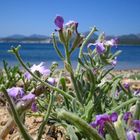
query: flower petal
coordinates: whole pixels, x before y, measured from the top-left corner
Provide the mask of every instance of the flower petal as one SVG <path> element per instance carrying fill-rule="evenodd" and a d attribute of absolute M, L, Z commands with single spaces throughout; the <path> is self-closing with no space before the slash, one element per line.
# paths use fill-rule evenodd
<path fill-rule="evenodd" d="M 59 28 L 62 29 L 63 27 L 64 21 L 63 17 L 59 16 L 57 16 L 54 21 L 55 25 Z"/>

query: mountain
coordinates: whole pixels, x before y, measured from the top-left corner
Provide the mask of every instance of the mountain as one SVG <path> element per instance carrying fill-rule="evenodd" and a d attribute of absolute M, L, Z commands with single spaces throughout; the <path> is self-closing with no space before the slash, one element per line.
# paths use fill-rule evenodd
<path fill-rule="evenodd" d="M 115 36 L 118 38 L 119 44 L 137 44 L 135 45 L 140 44 L 140 34 L 127 34 L 129 35 L 125 35 Z"/>
<path fill-rule="evenodd" d="M 23 43 L 51 43 L 52 41 L 51 37 L 45 35 L 33 34 L 29 36 L 22 35 L 18 34 L 16 34 L 2 38 L 0 38 L 0 42 L 8 42 Z M 140 33 L 138 34 L 128 34 L 116 36 L 112 35 L 106 36 L 107 41 L 108 40 L 112 38 L 116 38 L 118 39 L 118 43 L 121 44 L 132 44 L 137 45 L 139 44 L 140 46 Z M 89 42 L 95 42 L 96 39 L 97 41 L 98 35 L 99 34 L 93 34 L 90 39 Z M 89 31 L 85 32 L 82 34 L 86 37 L 89 33 Z M 55 38 L 58 40 L 58 37 Z"/>
<path fill-rule="evenodd" d="M 49 37 L 45 35 L 33 34 L 27 37 L 30 38 L 36 38 L 45 39 Z"/>
<path fill-rule="evenodd" d="M 24 35 L 19 34 L 15 34 L 10 36 L 4 37 L 6 38 L 17 39 L 21 39 L 27 37 Z"/>
<path fill-rule="evenodd" d="M 2 38 L 0 38 L 0 42 L 5 42 L 20 43 L 50 43 L 51 41 L 50 37 L 43 35 L 35 34 L 31 34 L 33 35 L 28 36 L 17 34 L 9 36 Z"/>
<path fill-rule="evenodd" d="M 117 38 L 118 42 L 118 44 L 127 44 L 140 45 L 140 34 L 126 34 L 124 35 L 115 36 L 113 35 L 109 35 L 105 37 L 107 41 L 108 40 L 109 40 L 113 38 Z M 99 35 L 95 34 L 91 37 L 90 42 L 94 42 L 98 37 L 98 36 Z"/>

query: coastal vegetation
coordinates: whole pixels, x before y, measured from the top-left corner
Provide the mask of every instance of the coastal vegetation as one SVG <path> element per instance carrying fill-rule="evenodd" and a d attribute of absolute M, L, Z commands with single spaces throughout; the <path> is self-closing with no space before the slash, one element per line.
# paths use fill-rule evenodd
<path fill-rule="evenodd" d="M 57 69 L 58 65 L 57 63 L 53 63 L 48 69 L 43 62 L 31 65 L 25 63 L 20 55 L 19 51 L 22 46 L 18 45 L 10 48 L 9 53 L 13 53 L 23 68 L 23 69 L 17 66 L 10 67 L 6 61 L 3 61 L 4 68 L 0 74 L 0 102 L 6 106 L 10 116 L 7 123 L 3 127 L 0 132 L 0 139 L 5 139 L 9 133 L 13 133 L 16 127 L 18 128 L 18 138 L 26 140 L 38 140 L 51 139 L 47 137 L 50 134 L 53 138 L 58 139 L 59 135 L 65 140 L 140 140 L 140 90 L 132 88 L 129 82 L 123 80 L 123 74 L 117 74 L 112 72 L 116 66 L 118 61 L 117 57 L 122 52 L 118 49 L 114 52 L 111 51 L 112 48 L 117 48 L 117 42 L 116 38 L 105 39 L 107 38 L 104 33 L 100 34 L 94 41 L 91 41 L 93 34 L 98 32 L 97 28 L 93 27 L 86 37 L 81 34 L 78 30 L 78 23 L 75 21 L 70 21 L 65 24 L 63 17 L 57 16 L 54 22 L 56 26 L 56 30 L 57 38 L 54 32 L 52 35 L 52 42 L 57 54 L 64 64 L 64 69 Z M 26 119 L 33 116 L 41 118 L 40 125 L 37 127 L 35 135 L 29 132 L 30 127 Z M 72 54 L 79 48 L 79 53 L 77 57 L 77 64 L 76 69 L 73 69 L 71 58 Z M 58 47 L 58 40 L 63 45 L 64 51 L 64 55 Z M 86 51 L 82 50 L 86 47 Z M 135 79 L 135 75 L 131 76 Z M 29 124 L 33 126 L 33 123 Z"/>

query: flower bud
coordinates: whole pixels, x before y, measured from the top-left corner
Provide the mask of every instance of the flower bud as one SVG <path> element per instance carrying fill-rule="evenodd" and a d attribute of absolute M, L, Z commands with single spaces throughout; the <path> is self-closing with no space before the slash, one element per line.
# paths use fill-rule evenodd
<path fill-rule="evenodd" d="M 61 41 L 64 45 L 66 43 L 64 34 L 62 29 L 58 31 L 59 33 L 59 37 L 60 43 Z"/>

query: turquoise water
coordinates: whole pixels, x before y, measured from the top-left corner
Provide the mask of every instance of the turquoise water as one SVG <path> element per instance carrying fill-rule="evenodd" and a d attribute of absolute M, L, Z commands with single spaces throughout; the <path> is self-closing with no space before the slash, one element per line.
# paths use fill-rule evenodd
<path fill-rule="evenodd" d="M 29 62 L 33 64 L 35 63 L 46 62 L 47 66 L 49 66 L 53 61 L 57 61 L 59 63 L 59 67 L 62 67 L 63 65 L 61 61 L 57 55 L 54 49 L 52 44 L 22 44 L 22 46 L 20 50 L 20 54 L 23 59 L 25 62 Z M 134 46 L 130 45 L 132 46 L 118 46 L 117 50 L 114 46 L 113 51 L 118 50 L 122 50 L 122 52 L 118 58 L 118 63 L 116 68 L 119 69 L 140 69 L 140 46 Z M 14 55 L 7 52 L 11 47 L 11 46 L 15 46 L 18 44 L 8 43 L 0 43 L 0 68 L 4 67 L 3 66 L 2 60 L 6 60 L 10 65 L 14 65 L 18 63 Z M 79 50 L 78 48 L 71 58 L 74 66 L 76 66 L 76 62 Z M 63 53 L 63 46 L 59 45 L 59 47 Z"/>

